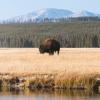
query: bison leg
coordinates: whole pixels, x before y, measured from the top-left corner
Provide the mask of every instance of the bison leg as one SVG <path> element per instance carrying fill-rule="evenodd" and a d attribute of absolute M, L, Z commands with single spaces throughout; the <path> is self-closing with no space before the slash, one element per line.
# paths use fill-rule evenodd
<path fill-rule="evenodd" d="M 50 52 L 49 55 L 54 55 L 54 52 Z"/>
<path fill-rule="evenodd" d="M 59 56 L 59 49 L 57 52 Z"/>
<path fill-rule="evenodd" d="M 54 55 L 54 51 L 50 50 L 49 51 L 49 55 Z"/>
<path fill-rule="evenodd" d="M 52 55 L 54 55 L 54 51 L 53 50 Z"/>

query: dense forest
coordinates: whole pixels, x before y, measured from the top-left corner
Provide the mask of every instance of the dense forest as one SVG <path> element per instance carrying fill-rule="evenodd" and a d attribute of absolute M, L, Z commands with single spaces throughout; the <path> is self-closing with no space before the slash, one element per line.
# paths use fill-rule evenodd
<path fill-rule="evenodd" d="M 62 48 L 63 47 L 100 47 L 100 20 L 93 20 L 93 21 L 88 19 L 88 20 L 85 19 L 81 21 L 77 21 L 73 19 L 75 21 L 64 21 L 64 20 L 59 22 L 55 22 L 37 23 L 30 23 L 32 22 L 26 23 L 12 23 L 0 24 L 0 47 L 21 47 L 19 48 L 26 47 L 39 47 L 40 44 L 42 40 L 46 39 L 44 38 L 52 37 L 56 39 L 60 42 Z"/>

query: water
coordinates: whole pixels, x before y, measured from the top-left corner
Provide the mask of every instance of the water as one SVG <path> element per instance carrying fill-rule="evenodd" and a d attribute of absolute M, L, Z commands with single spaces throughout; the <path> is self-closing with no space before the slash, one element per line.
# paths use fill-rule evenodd
<path fill-rule="evenodd" d="M 32 91 L 26 90 L 4 90 L 0 92 L 0 100 L 100 100 L 100 94 L 98 93 L 90 92 L 82 90 L 72 90 L 74 91 L 70 90 L 71 91 L 67 90 L 66 91 L 64 90 L 54 90 L 56 91 L 52 90 L 36 90 Z"/>

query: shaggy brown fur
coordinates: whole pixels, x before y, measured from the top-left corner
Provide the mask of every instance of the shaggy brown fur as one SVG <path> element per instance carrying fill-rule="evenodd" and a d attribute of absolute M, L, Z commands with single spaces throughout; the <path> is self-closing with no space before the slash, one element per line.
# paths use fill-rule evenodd
<path fill-rule="evenodd" d="M 50 54 L 51 55 L 53 55 L 55 51 L 56 52 L 59 54 L 60 48 L 60 44 L 57 40 L 50 38 L 48 38 L 44 40 L 40 45 L 39 49 L 40 53 L 45 53 L 46 52 Z"/>

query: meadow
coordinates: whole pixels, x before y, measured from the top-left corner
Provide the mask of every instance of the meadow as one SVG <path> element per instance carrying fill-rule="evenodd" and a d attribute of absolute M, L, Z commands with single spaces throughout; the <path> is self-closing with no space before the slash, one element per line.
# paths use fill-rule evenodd
<path fill-rule="evenodd" d="M 10 80 L 14 77 L 22 78 L 27 81 L 27 84 L 31 86 L 31 88 L 35 88 L 34 84 L 36 84 L 36 87 L 45 87 L 62 88 L 77 88 L 84 89 L 82 88 L 89 89 L 93 89 L 94 86 L 99 79 L 100 77 L 100 49 L 98 48 L 61 48 L 60 53 L 58 56 L 57 54 L 53 55 L 53 56 L 46 53 L 44 54 L 40 54 L 38 48 L 1 48 L 0 51 L 0 78 L 1 80 L 5 80 L 10 79 Z M 25 84 L 23 82 L 24 86 L 26 83 Z"/>

